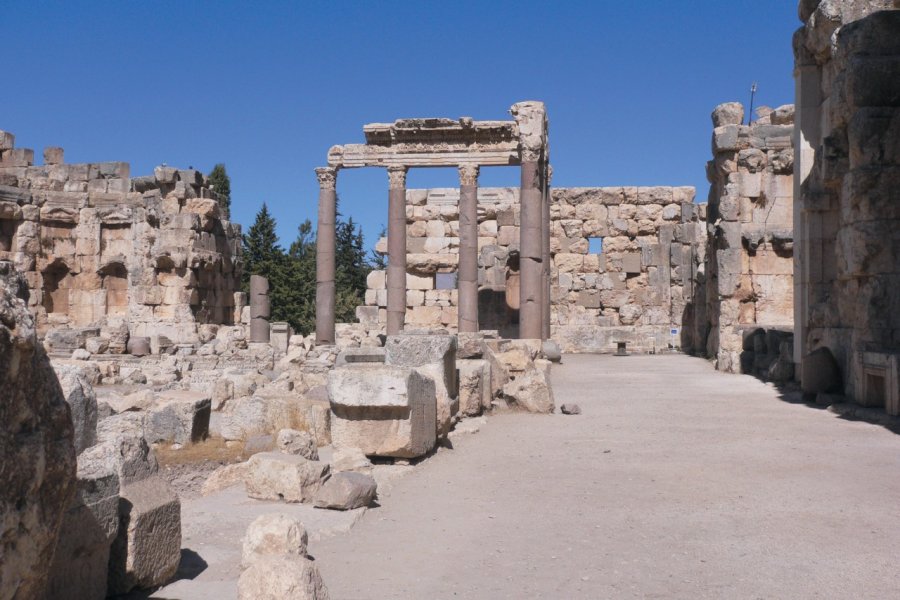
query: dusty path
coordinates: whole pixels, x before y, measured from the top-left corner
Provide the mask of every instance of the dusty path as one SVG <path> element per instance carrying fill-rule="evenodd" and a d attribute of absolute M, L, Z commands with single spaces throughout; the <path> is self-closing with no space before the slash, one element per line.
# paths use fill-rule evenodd
<path fill-rule="evenodd" d="M 559 598 L 900 598 L 900 437 L 876 425 L 840 419 L 828 412 L 780 400 L 775 390 L 749 377 L 717 374 L 702 360 L 681 356 L 568 356 L 552 375 L 557 402 L 579 402 L 584 412 L 579 416 L 502 415 L 491 418 L 479 433 L 460 439 L 454 452 L 441 452 L 398 483 L 382 507 L 368 511 L 350 533 L 309 545 L 334 599 Z"/>

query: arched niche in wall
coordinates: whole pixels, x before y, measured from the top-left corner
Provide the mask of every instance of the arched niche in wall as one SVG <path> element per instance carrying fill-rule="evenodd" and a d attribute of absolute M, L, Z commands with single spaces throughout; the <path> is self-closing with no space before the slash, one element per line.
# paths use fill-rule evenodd
<path fill-rule="evenodd" d="M 73 286 L 73 276 L 67 264 L 63 261 L 58 259 L 47 266 L 42 272 L 42 304 L 48 315 L 53 314 L 68 315 L 70 308 L 70 291 Z"/>

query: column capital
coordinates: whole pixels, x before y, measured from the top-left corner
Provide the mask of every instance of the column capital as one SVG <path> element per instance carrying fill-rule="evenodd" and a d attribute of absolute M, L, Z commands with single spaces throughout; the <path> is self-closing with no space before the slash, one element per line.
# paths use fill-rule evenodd
<path fill-rule="evenodd" d="M 387 169 L 389 180 L 389 185 L 390 189 L 404 189 L 406 185 L 406 178 L 408 170 L 407 166 L 389 166 Z"/>
<path fill-rule="evenodd" d="M 477 182 L 480 170 L 480 166 L 473 164 L 466 164 L 458 166 L 459 177 L 461 186 L 477 186 Z"/>
<path fill-rule="evenodd" d="M 336 186 L 336 178 L 338 169 L 334 167 L 320 167 L 315 169 L 316 174 L 318 181 L 321 190 L 335 190 Z"/>

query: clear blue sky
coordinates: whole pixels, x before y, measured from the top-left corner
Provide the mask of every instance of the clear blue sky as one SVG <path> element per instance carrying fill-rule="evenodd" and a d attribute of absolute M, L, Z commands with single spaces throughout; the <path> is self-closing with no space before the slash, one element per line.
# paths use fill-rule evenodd
<path fill-rule="evenodd" d="M 703 166 L 710 157 L 711 109 L 721 101 L 748 101 L 750 82 L 759 81 L 758 104 L 776 106 L 793 101 L 791 34 L 799 25 L 795 0 L 596 0 L 592 2 L 450 2 L 248 2 L 132 2 L 4 0 L 0 4 L 0 37 L 3 41 L 3 89 L 0 93 L 0 128 L 16 133 L 18 145 L 41 151 L 47 144 L 64 146 L 67 162 L 130 161 L 133 175 L 147 174 L 160 163 L 208 171 L 217 162 L 224 162 L 232 179 L 233 218 L 247 228 L 264 200 L 277 218 L 283 245 L 288 246 L 304 218 L 315 220 L 318 189 L 313 169 L 323 165 L 330 145 L 363 142 L 362 124 L 406 117 L 436 116 L 502 119 L 513 102 L 529 99 L 544 100 L 549 108 L 554 186 L 653 185 L 695 185 L 702 200 L 708 192 Z M 342 211 L 362 223 L 369 246 L 387 219 L 387 176 L 382 169 L 342 170 L 338 183 Z M 456 186 L 455 169 L 412 170 L 408 187 Z M 483 169 L 480 185 L 518 185 L 518 171 L 513 168 Z"/>

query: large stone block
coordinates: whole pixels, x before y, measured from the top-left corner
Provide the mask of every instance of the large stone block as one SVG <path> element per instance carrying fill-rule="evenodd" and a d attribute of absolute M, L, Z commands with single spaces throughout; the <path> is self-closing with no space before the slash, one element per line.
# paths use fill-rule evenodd
<path fill-rule="evenodd" d="M 211 408 L 211 396 L 206 393 L 183 391 L 166 391 L 158 396 L 155 407 L 148 412 L 144 420 L 144 436 L 150 443 L 165 442 L 184 444 L 201 441 L 208 436 Z"/>
<path fill-rule="evenodd" d="M 437 364 L 441 366 L 443 385 L 451 397 L 456 397 L 456 363 L 457 337 L 450 335 L 439 335 L 408 333 L 403 333 L 398 335 L 388 336 L 385 345 L 385 364 L 406 367 L 417 367 L 432 364 Z"/>
<path fill-rule="evenodd" d="M 76 467 L 72 422 L 66 402 L 48 358 L 37 339 L 34 322 L 23 299 L 27 295 L 24 281 L 9 263 L 0 263 L 0 401 L 0 469 L 2 476 L 0 493 L 0 598 L 43 598 L 60 527 L 76 487 Z"/>
<path fill-rule="evenodd" d="M 80 454 L 84 450 L 96 442 L 97 418 L 97 402 L 93 387 L 84 375 L 80 368 L 68 365 L 59 365 L 56 370 L 66 401 L 69 405 L 75 432 L 75 444 L 76 454 Z"/>
<path fill-rule="evenodd" d="M 245 485 L 248 496 L 259 499 L 270 500 L 283 500 L 289 502 L 300 502 L 311 501 L 330 470 L 329 464 L 324 462 L 309 460 L 299 455 L 286 454 L 278 452 L 265 452 L 253 455 L 249 461 Z"/>
<path fill-rule="evenodd" d="M 332 413 L 332 442 L 337 447 L 358 447 L 367 455 L 413 458 L 424 455 L 433 449 L 436 441 L 436 397 L 434 381 L 411 368 L 385 365 L 375 366 L 349 365 L 331 371 L 328 376 L 328 392 Z"/>
<path fill-rule="evenodd" d="M 48 598 L 72 598 L 101 600 L 107 596 L 110 545 L 117 535 L 119 527 L 119 480 L 115 465 L 109 462 L 98 462 L 79 458 L 78 473 L 78 489 L 61 528 L 48 583 Z"/>
<path fill-rule="evenodd" d="M 181 536 L 180 501 L 167 482 L 156 475 L 122 487 L 119 508 L 120 521 L 118 534 L 111 547 L 109 566 L 109 594 L 123 594 L 135 588 L 150 588 L 167 583 L 176 573 L 181 557 Z"/>

